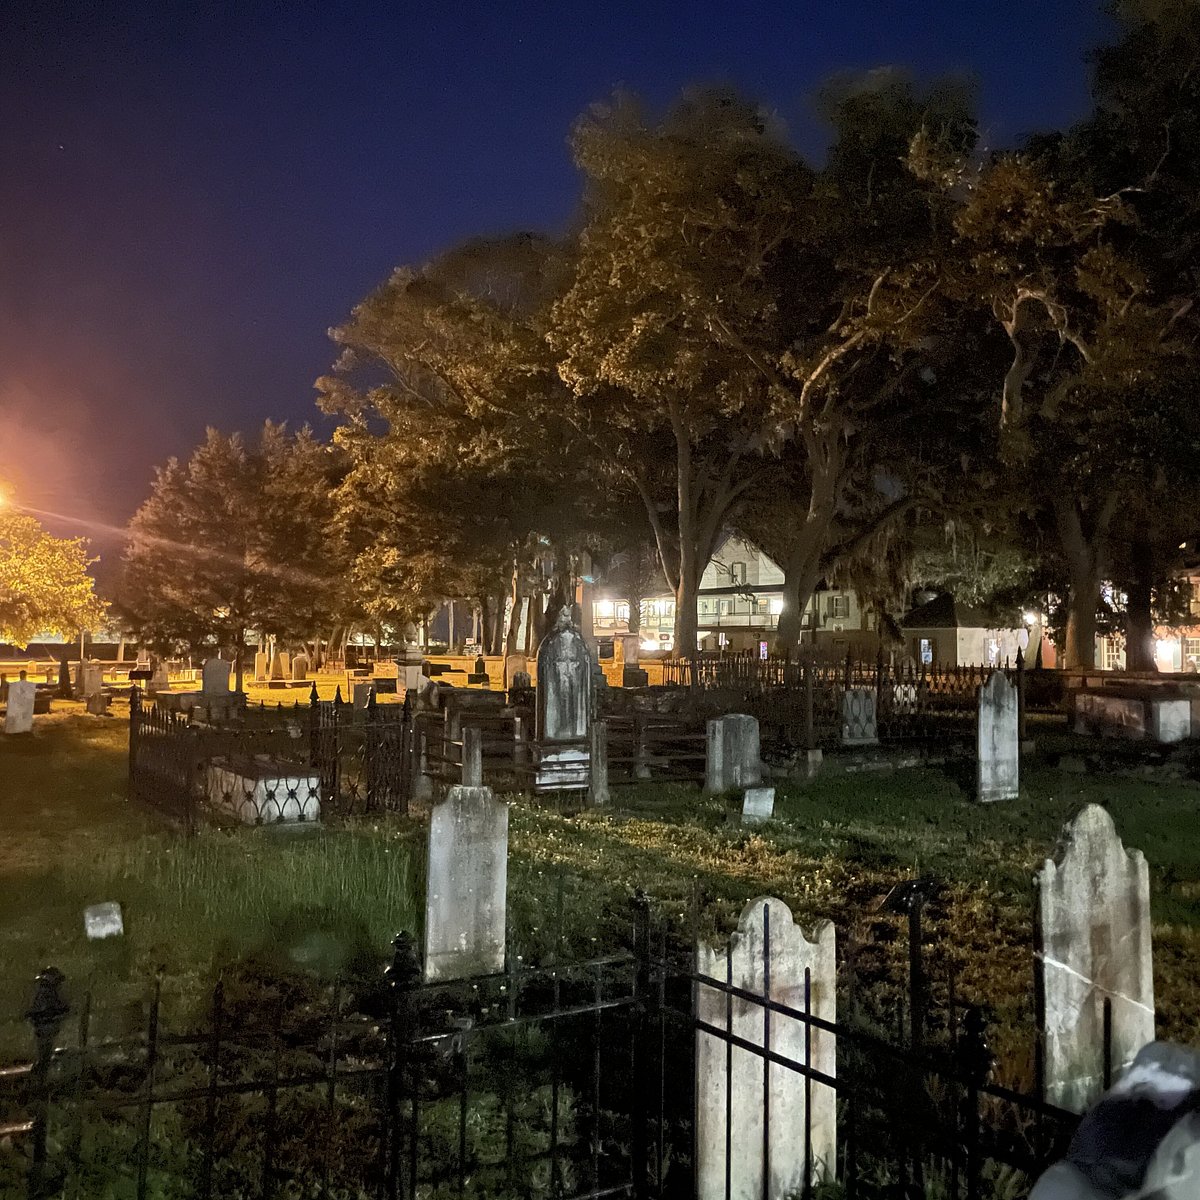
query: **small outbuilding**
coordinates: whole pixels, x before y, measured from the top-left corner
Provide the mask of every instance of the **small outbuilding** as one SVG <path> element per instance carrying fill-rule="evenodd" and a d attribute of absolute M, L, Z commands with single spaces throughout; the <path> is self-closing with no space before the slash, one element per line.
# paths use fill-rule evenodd
<path fill-rule="evenodd" d="M 909 611 L 900 621 L 906 652 L 919 664 L 944 667 L 990 665 L 999 666 L 1015 663 L 1017 651 L 1029 645 L 1029 631 L 1021 626 L 999 627 L 980 611 L 959 602 L 949 593 L 943 593 Z"/>

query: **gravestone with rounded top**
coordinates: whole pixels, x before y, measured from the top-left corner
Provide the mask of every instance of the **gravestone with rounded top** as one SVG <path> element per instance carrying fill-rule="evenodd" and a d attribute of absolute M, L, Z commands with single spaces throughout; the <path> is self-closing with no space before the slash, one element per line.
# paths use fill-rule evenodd
<path fill-rule="evenodd" d="M 32 732 L 36 687 L 32 681 L 23 677 L 27 673 L 22 670 L 20 679 L 8 683 L 5 734 L 18 734 Z"/>
<path fill-rule="evenodd" d="M 291 677 L 294 682 L 307 681 L 309 670 L 309 659 L 306 653 L 300 652 L 292 659 L 291 668 Z"/>
<path fill-rule="evenodd" d="M 836 1093 L 831 1087 L 812 1081 L 807 1114 L 805 1076 L 705 1030 L 698 1030 L 696 1048 L 697 1197 L 701 1200 L 783 1200 L 806 1191 L 806 1119 L 810 1120 L 809 1182 L 833 1176 L 836 1162 Z M 833 1024 L 836 1020 L 836 948 L 833 922 L 820 921 L 810 942 L 795 923 L 788 907 L 779 898 L 761 897 L 747 903 L 728 947 L 697 946 L 697 973 Z M 836 1077 L 836 1040 L 832 1033 L 775 1009 L 770 1012 L 752 1001 L 700 983 L 696 1000 L 698 1020 L 790 1061 Z"/>
<path fill-rule="evenodd" d="M 433 805 L 428 834 L 428 860 L 425 917 L 424 977 L 428 981 L 457 979 L 499 972 L 504 968 L 508 839 L 508 805 L 494 798 L 491 788 L 475 786 L 451 786 L 444 798 Z"/>
<path fill-rule="evenodd" d="M 536 783 L 538 790 L 586 789 L 589 782 L 589 739 L 592 716 L 592 659 L 589 647 L 573 622 L 570 608 L 565 606 L 559 613 L 553 630 L 540 644 L 537 659 L 537 736 L 540 746 Z"/>
<path fill-rule="evenodd" d="M 977 799 L 982 802 L 1016 799 L 1019 794 L 1019 730 L 1018 689 L 1009 682 L 1004 672 L 996 669 L 978 690 L 977 741 Z"/>
<path fill-rule="evenodd" d="M 206 698 L 214 697 L 221 698 L 228 697 L 230 689 L 231 663 L 218 657 L 208 659 L 204 664 L 202 671 L 202 695 Z"/>
<path fill-rule="evenodd" d="M 1047 1101 L 1075 1112 L 1083 1112 L 1104 1093 L 1106 1001 L 1111 1011 L 1111 1065 L 1117 1080 L 1143 1046 L 1155 1038 L 1149 873 L 1143 853 L 1125 849 L 1108 812 L 1098 805 L 1088 805 L 1066 826 L 1054 859 L 1047 859 L 1036 877 L 1035 956 Z"/>

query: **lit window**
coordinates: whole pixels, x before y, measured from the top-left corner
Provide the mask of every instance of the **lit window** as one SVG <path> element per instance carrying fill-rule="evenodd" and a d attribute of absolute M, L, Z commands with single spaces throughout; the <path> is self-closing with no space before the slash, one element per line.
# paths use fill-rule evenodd
<path fill-rule="evenodd" d="M 616 604 L 616 616 L 618 620 L 627 623 L 630 615 L 630 607 L 627 601 Z"/>

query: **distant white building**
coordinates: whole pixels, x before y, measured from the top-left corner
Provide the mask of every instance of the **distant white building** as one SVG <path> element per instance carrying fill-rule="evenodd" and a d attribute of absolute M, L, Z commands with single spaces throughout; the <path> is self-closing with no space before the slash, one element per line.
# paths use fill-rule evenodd
<path fill-rule="evenodd" d="M 772 639 L 783 610 L 783 571 L 769 556 L 731 534 L 723 540 L 702 575 L 697 603 L 700 650 L 764 651 Z M 807 603 L 802 624 L 802 641 L 815 644 L 835 656 L 853 649 L 856 654 L 874 653 L 879 641 L 866 610 L 852 590 L 821 587 Z M 675 599 L 667 592 L 642 601 L 641 628 L 644 649 L 659 648 L 671 650 L 675 611 Z M 593 628 L 598 636 L 628 630 L 629 604 L 600 587 L 593 604 Z"/>

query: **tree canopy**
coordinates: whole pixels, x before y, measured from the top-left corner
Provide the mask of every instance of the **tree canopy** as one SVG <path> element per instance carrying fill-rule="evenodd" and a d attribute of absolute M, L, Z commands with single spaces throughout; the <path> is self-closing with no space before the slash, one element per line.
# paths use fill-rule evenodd
<path fill-rule="evenodd" d="M 51 536 L 37 520 L 14 511 L 0 510 L 0 640 L 22 647 L 41 634 L 71 637 L 100 628 L 107 606 L 95 595 L 94 582 L 87 569 L 94 560 L 88 557 L 86 540 L 79 538 L 62 539 Z"/>

